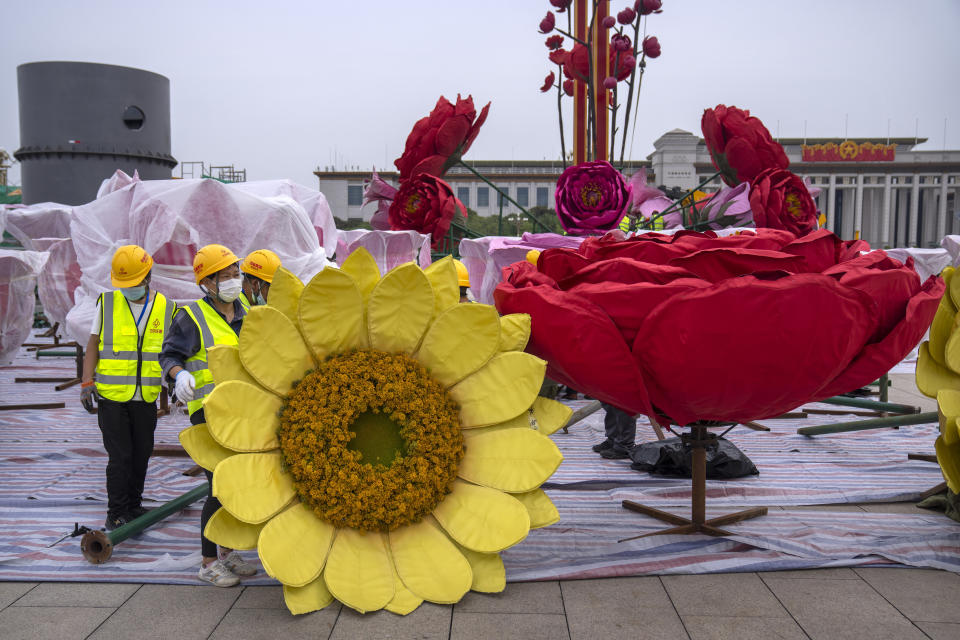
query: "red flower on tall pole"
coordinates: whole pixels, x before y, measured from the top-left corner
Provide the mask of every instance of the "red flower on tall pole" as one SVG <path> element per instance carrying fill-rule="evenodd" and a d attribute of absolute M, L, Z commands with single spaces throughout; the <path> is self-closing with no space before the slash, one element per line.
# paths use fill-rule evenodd
<path fill-rule="evenodd" d="M 480 128 L 488 116 L 490 102 L 485 105 L 478 116 L 471 96 L 463 100 L 458 93 L 456 104 L 451 103 L 442 95 L 430 114 L 416 122 L 406 141 L 404 153 L 394 163 L 398 170 L 400 181 L 425 173 L 440 177 L 465 154 L 478 134 Z"/>
<path fill-rule="evenodd" d="M 780 144 L 773 140 L 769 132 L 759 119 L 750 115 L 749 110 L 744 110 L 720 104 L 713 109 L 705 109 L 701 123 L 703 135 L 713 163 L 717 170 L 721 172 L 723 180 L 730 186 L 735 186 L 741 182 L 749 182 L 765 169 L 786 169 L 789 165 L 789 161 Z"/>
<path fill-rule="evenodd" d="M 402 181 L 389 208 L 389 220 L 391 229 L 396 230 L 408 229 L 432 235 L 432 245 L 435 249 L 449 229 L 451 221 L 457 212 L 466 217 L 466 208 L 455 196 L 453 190 L 448 183 L 435 176 L 421 173 L 414 178 Z"/>

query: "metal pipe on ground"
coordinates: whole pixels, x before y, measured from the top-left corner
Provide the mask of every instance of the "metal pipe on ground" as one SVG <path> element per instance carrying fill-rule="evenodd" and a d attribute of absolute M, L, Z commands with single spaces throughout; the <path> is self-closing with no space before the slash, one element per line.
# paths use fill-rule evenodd
<path fill-rule="evenodd" d="M 920 412 L 920 408 L 915 406 L 857 398 L 853 398 L 844 396 L 836 396 L 819 400 L 817 402 L 841 406 L 847 406 L 891 413 L 906 414 L 914 414 Z"/>
<path fill-rule="evenodd" d="M 180 496 L 111 531 L 94 531 L 84 534 L 81 540 L 81 549 L 85 558 L 93 564 L 101 564 L 110 559 L 114 547 L 128 538 L 141 532 L 150 526 L 179 511 L 207 495 L 209 490 L 209 483 L 205 483 Z"/>
<path fill-rule="evenodd" d="M 937 412 L 926 412 L 907 415 L 900 415 L 881 418 L 827 424 L 798 428 L 797 434 L 809 436 L 881 428 L 887 428 L 937 422 L 939 417 Z"/>

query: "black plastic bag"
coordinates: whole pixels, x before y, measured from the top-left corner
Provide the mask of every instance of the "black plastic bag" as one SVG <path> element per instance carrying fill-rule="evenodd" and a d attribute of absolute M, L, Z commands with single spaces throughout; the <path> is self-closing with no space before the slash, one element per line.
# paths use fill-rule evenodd
<path fill-rule="evenodd" d="M 679 436 L 663 440 L 644 443 L 633 448 L 629 454 L 633 462 L 631 469 L 664 475 L 691 477 L 691 455 L 690 446 L 684 445 Z M 727 479 L 759 474 L 757 468 L 743 452 L 729 441 L 719 437 L 715 442 L 706 447 L 706 477 L 713 479 Z"/>

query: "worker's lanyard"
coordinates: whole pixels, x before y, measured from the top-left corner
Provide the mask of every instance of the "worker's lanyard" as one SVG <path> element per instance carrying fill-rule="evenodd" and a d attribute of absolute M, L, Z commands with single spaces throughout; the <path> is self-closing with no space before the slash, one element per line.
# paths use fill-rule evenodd
<path fill-rule="evenodd" d="M 150 303 L 149 289 L 148 289 L 146 298 L 144 304 L 138 317 L 135 325 L 139 328 L 140 321 L 142 320 L 142 317 Z"/>

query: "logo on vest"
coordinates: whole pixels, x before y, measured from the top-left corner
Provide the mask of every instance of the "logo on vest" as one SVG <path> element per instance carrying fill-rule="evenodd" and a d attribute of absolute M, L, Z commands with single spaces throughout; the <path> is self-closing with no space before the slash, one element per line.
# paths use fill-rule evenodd
<path fill-rule="evenodd" d="M 160 319 L 155 319 L 152 324 L 152 327 L 148 331 L 152 334 L 157 334 L 162 333 L 162 329 L 160 327 Z"/>

